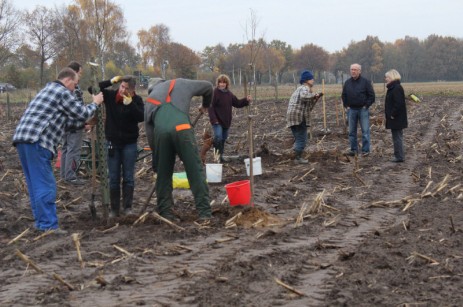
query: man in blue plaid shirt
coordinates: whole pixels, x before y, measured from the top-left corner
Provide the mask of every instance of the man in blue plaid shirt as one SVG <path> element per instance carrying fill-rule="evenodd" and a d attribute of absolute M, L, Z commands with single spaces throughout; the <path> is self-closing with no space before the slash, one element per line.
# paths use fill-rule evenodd
<path fill-rule="evenodd" d="M 27 183 L 36 228 L 40 231 L 54 230 L 57 234 L 65 234 L 66 232 L 58 227 L 58 218 L 56 212 L 56 198 L 57 190 L 51 162 L 57 151 L 56 147 L 62 139 L 66 125 L 75 126 L 80 125 L 92 117 L 98 106 L 104 101 L 101 93 L 93 96 L 93 103 L 85 105 L 74 96 L 73 92 L 79 80 L 78 76 L 75 71 L 67 67 L 60 71 L 57 80 L 47 84 L 30 103 L 16 128 L 13 138 L 13 144 L 17 149 Z"/>

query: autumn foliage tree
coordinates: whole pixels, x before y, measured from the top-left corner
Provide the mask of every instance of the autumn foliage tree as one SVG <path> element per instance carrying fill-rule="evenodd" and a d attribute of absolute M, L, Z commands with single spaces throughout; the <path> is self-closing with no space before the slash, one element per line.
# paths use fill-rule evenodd
<path fill-rule="evenodd" d="M 145 69 L 150 66 L 154 68 L 159 71 L 163 62 L 167 60 L 168 52 L 168 48 L 171 41 L 169 32 L 169 28 L 163 24 L 159 24 L 149 28 L 148 30 L 143 29 L 137 32 L 138 40 L 137 48 L 141 58 L 142 64 Z"/>
<path fill-rule="evenodd" d="M 102 70 L 102 77 L 105 78 L 104 64 L 114 52 L 117 43 L 125 41 L 128 36 L 126 28 L 124 15 L 122 9 L 114 2 L 110 0 L 74 0 L 74 9 L 78 11 L 75 14 L 77 21 L 85 21 L 80 29 L 83 33 L 82 34 L 88 42 L 88 47 L 95 60 L 98 61 Z"/>
<path fill-rule="evenodd" d="M 195 52 L 189 48 L 181 44 L 177 43 L 171 43 L 168 47 L 168 58 L 171 69 L 175 74 L 175 77 L 187 78 L 191 79 L 195 79 L 201 60 L 199 56 Z"/>
<path fill-rule="evenodd" d="M 295 52 L 293 66 L 296 70 L 300 71 L 306 69 L 312 70 L 314 73 L 324 71 L 329 69 L 329 53 L 321 47 L 311 43 L 303 46 L 302 45 L 301 49 Z"/>

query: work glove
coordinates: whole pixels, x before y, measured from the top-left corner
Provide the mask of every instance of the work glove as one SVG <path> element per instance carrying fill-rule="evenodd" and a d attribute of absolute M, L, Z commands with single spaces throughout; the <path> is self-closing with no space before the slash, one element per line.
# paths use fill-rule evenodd
<path fill-rule="evenodd" d="M 123 77 L 121 76 L 117 76 L 113 77 L 110 81 L 111 81 L 111 84 L 113 84 L 117 83 L 121 81 Z"/>
<path fill-rule="evenodd" d="M 415 102 L 419 103 L 420 102 L 421 102 L 419 98 L 415 95 L 413 94 L 411 94 L 409 95 L 410 99 L 411 99 Z"/>
<path fill-rule="evenodd" d="M 132 101 L 132 97 L 129 95 L 125 96 L 127 95 L 123 95 L 123 104 L 125 105 L 129 105 Z"/>

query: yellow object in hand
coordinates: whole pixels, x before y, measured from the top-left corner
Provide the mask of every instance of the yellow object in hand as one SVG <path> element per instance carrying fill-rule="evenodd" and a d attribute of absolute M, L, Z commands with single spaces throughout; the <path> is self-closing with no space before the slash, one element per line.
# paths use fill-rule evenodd
<path fill-rule="evenodd" d="M 114 77 L 110 80 L 112 85 L 113 84 L 120 82 L 122 80 L 122 76 L 116 76 Z"/>
<path fill-rule="evenodd" d="M 132 101 L 132 97 L 129 95 L 125 96 L 127 95 L 123 95 L 123 104 L 125 105 L 129 105 Z"/>
<path fill-rule="evenodd" d="M 415 102 L 419 103 L 420 102 L 421 102 L 419 98 L 415 95 L 413 94 L 411 94 L 409 95 L 410 99 L 411 99 Z"/>

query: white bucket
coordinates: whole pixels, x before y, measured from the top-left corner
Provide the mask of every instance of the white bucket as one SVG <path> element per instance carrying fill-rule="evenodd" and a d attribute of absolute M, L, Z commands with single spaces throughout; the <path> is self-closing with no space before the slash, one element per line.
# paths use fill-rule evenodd
<path fill-rule="evenodd" d="M 262 173 L 261 158 L 259 157 L 255 157 L 257 158 L 253 158 L 253 176 L 257 175 L 261 175 Z M 250 159 L 248 158 L 244 160 L 246 168 L 247 176 L 250 176 Z"/>
<path fill-rule="evenodd" d="M 206 164 L 206 173 L 207 181 L 211 183 L 217 183 L 222 181 L 222 164 L 216 164 L 218 163 L 214 164 Z"/>

